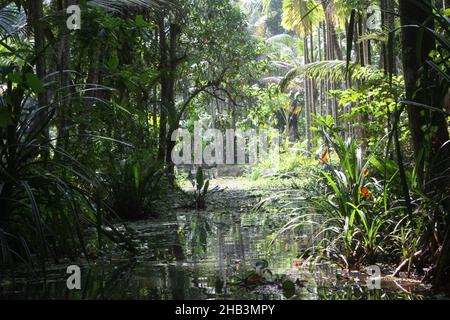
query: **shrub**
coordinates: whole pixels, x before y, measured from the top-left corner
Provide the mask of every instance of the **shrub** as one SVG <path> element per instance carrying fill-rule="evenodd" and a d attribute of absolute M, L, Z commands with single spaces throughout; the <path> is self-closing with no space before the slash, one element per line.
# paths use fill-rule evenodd
<path fill-rule="evenodd" d="M 129 249 L 133 247 L 130 243 L 103 215 L 104 207 L 99 196 L 103 191 L 103 185 L 96 174 L 60 147 L 48 135 L 48 126 L 54 118 L 57 102 L 46 106 L 40 106 L 30 97 L 42 89 L 42 85 L 30 67 L 21 68 L 11 65 L 0 69 L 1 82 L 6 84 L 5 90 L 0 91 L 0 255 L 2 267 L 17 262 L 25 262 L 29 268 L 34 268 L 37 261 L 43 269 L 50 258 L 57 262 L 61 257 L 78 257 L 81 252 L 87 256 L 85 242 L 86 230 L 97 229 L 98 240 L 105 236 L 115 242 L 123 242 L 129 244 Z"/>
<path fill-rule="evenodd" d="M 146 152 L 135 152 L 135 154 L 128 159 L 120 161 L 112 159 L 106 171 L 106 177 L 107 185 L 111 192 L 108 201 L 116 214 L 123 219 L 140 219 L 153 212 L 154 201 L 161 195 L 160 182 L 163 175 L 163 171 L 160 164 L 155 161 Z"/>

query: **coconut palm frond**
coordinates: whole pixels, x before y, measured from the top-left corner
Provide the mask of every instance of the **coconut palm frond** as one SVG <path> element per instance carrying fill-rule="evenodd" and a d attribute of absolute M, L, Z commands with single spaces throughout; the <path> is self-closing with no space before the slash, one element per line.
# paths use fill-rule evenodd
<path fill-rule="evenodd" d="M 304 70 L 304 69 L 300 67 L 296 67 L 292 69 L 280 80 L 278 87 L 279 91 L 281 92 L 285 91 L 288 87 L 294 80 L 298 78 L 303 74 Z"/>
<path fill-rule="evenodd" d="M 279 34 L 266 39 L 266 43 L 271 45 L 275 45 L 282 44 L 291 47 L 295 44 L 296 41 L 293 36 L 292 36 L 288 34 Z"/>
<path fill-rule="evenodd" d="M 245 11 L 249 13 L 259 12 L 263 6 L 263 0 L 242 0 L 241 3 L 242 6 Z"/>
<path fill-rule="evenodd" d="M 263 16 L 259 18 L 252 24 L 250 22 L 249 26 L 249 30 L 254 34 L 259 37 L 263 37 L 265 32 L 267 19 L 268 18 L 267 16 Z"/>
<path fill-rule="evenodd" d="M 88 6 L 102 8 L 108 11 L 116 12 L 120 12 L 127 9 L 134 8 L 159 9 L 166 7 L 170 7 L 175 3 L 171 0 L 92 0 L 88 1 Z"/>
<path fill-rule="evenodd" d="M 285 91 L 292 82 L 298 79 L 302 81 L 302 77 L 306 76 L 313 79 L 320 80 L 329 79 L 335 81 L 344 81 L 349 75 L 353 80 L 362 81 L 368 81 L 379 78 L 384 76 L 382 72 L 373 66 L 364 66 L 354 63 L 350 64 L 347 71 L 347 65 L 345 61 L 337 60 L 333 60 L 329 61 L 320 61 L 308 64 L 304 66 L 299 66 L 291 69 L 279 82 L 279 91 Z"/>
<path fill-rule="evenodd" d="M 297 40 L 291 36 L 286 34 L 282 34 L 271 37 L 265 41 L 270 47 L 272 51 L 270 55 L 274 59 L 282 59 L 282 60 L 296 65 L 300 64 L 301 59 L 297 52 L 295 48 L 296 42 Z"/>
<path fill-rule="evenodd" d="M 266 77 L 262 79 L 262 82 L 268 84 L 274 84 L 279 85 L 279 84 L 283 78 L 284 77 L 280 77 L 272 76 L 270 77 Z"/>
<path fill-rule="evenodd" d="M 271 7 L 272 0 L 261 0 L 262 4 L 262 11 L 267 14 L 270 10 L 270 5 Z"/>
<path fill-rule="evenodd" d="M 302 1 L 294 0 L 283 0 L 283 13 L 282 24 L 285 29 L 293 31 L 300 35 L 304 35 L 309 34 L 314 30 L 323 19 L 323 10 L 320 4 L 313 0 L 306 0 Z"/>
<path fill-rule="evenodd" d="M 379 31 L 377 32 L 364 34 L 358 38 L 358 43 L 361 43 L 367 41 L 374 41 L 387 42 L 388 38 L 388 34 L 387 32 Z"/>
<path fill-rule="evenodd" d="M 271 61 L 271 64 L 276 68 L 282 70 L 286 70 L 286 71 L 290 70 L 294 67 L 293 64 L 286 61 Z"/>
<path fill-rule="evenodd" d="M 22 35 L 25 35 L 29 31 L 27 27 L 27 18 L 25 13 L 23 10 L 19 10 L 15 4 L 10 4 L 0 9 L 0 40 L 2 41 L 9 40 L 19 42 Z"/>
<path fill-rule="evenodd" d="M 255 22 L 253 26 L 256 28 L 263 26 L 266 24 L 268 18 L 267 16 L 263 16 L 261 17 Z"/>
<path fill-rule="evenodd" d="M 381 76 L 382 74 L 378 69 L 372 66 L 362 66 L 358 64 L 354 63 L 350 63 L 348 70 L 346 61 L 336 60 L 332 60 L 330 61 L 320 61 L 308 64 L 304 67 L 305 73 L 309 78 L 318 79 L 322 79 L 329 78 L 330 80 L 339 81 L 345 80 L 349 75 L 353 80 L 363 81 L 367 81 Z"/>
<path fill-rule="evenodd" d="M 350 17 L 351 7 L 346 1 L 329 1 L 326 9 L 328 12 L 328 14 L 333 15 L 335 20 L 340 28 L 340 29 L 345 30 L 345 26 L 348 21 L 348 19 L 349 15 Z"/>

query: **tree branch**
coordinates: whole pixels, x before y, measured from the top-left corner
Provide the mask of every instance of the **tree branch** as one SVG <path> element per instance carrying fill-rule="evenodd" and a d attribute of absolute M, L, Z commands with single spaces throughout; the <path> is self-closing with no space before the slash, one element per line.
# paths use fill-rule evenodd
<path fill-rule="evenodd" d="M 223 79 L 228 68 L 225 68 L 217 79 L 209 81 L 204 85 L 196 89 L 190 96 L 182 105 L 178 116 L 177 121 L 179 123 L 186 109 L 192 101 L 195 98 L 201 93 L 206 91 L 209 87 L 214 87 L 218 88 Z"/>

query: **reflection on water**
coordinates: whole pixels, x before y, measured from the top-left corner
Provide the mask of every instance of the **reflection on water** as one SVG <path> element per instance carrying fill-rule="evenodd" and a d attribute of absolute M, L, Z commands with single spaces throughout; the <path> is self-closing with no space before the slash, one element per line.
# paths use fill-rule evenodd
<path fill-rule="evenodd" d="M 256 219 L 244 219 L 239 210 L 230 213 L 218 210 L 217 212 L 198 212 L 192 211 L 178 212 L 172 222 L 160 222 L 148 221 L 132 223 L 131 227 L 136 231 L 144 249 L 144 255 L 133 258 L 113 256 L 106 260 L 82 266 L 82 291 L 69 291 L 66 287 L 65 266 L 56 266 L 44 277 L 17 277 L 0 279 L 0 298 L 15 299 L 36 299 L 40 298 L 51 299 L 195 299 L 285 299 L 282 288 L 283 279 L 289 278 L 296 283 L 294 299 L 409 299 L 420 298 L 420 294 L 412 294 L 399 290 L 384 290 L 368 291 L 362 283 L 337 281 L 335 275 L 315 273 L 293 269 L 293 260 L 308 237 L 296 237 L 288 233 L 276 242 L 268 255 L 267 251 L 271 238 L 272 231 Z M 256 262 L 262 259 L 267 259 L 273 280 L 264 285 L 254 286 L 242 285 L 242 281 L 254 268 Z"/>

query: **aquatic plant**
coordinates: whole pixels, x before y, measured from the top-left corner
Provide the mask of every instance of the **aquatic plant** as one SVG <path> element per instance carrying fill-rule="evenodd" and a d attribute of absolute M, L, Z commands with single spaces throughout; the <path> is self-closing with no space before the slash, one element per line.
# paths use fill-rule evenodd
<path fill-rule="evenodd" d="M 194 189 L 194 204 L 197 210 L 204 210 L 206 207 L 206 202 L 207 196 L 213 193 L 221 191 L 218 186 L 214 187 L 213 189 L 209 189 L 210 185 L 210 180 L 205 178 L 204 171 L 200 166 L 197 170 L 194 180 L 191 177 L 191 182 Z"/>

